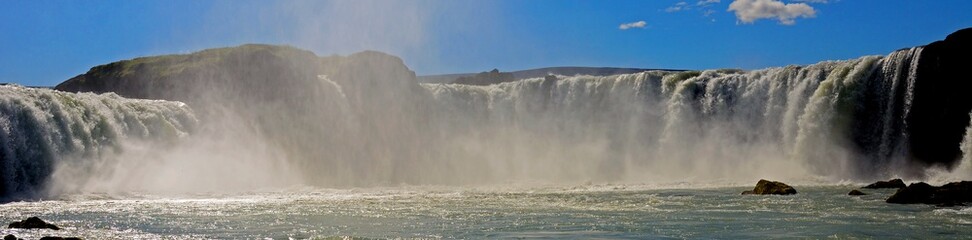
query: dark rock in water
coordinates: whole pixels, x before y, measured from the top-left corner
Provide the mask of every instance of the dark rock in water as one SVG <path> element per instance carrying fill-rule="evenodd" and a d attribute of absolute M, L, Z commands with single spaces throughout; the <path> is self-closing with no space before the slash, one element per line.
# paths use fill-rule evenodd
<path fill-rule="evenodd" d="M 927 204 L 934 204 L 944 206 L 953 206 L 960 205 L 967 202 L 972 202 L 972 181 L 962 181 L 949 183 L 939 187 L 932 186 L 924 182 L 914 183 L 905 188 L 901 188 L 893 195 L 886 200 L 887 203 L 910 204 L 920 203 Z"/>
<path fill-rule="evenodd" d="M 42 240 L 82 240 L 81 238 L 75 237 L 62 237 L 50 236 L 46 236 L 39 239 Z"/>
<path fill-rule="evenodd" d="M 45 229 L 60 230 L 60 228 L 52 224 L 45 222 L 37 217 L 31 217 L 22 221 L 10 223 L 7 228 L 37 229 Z"/>
<path fill-rule="evenodd" d="M 783 183 L 775 181 L 769 181 L 761 178 L 753 190 L 749 191 L 745 191 L 741 194 L 750 194 L 765 195 L 769 194 L 778 195 L 783 195 L 796 194 L 797 192 L 795 189 Z"/>
<path fill-rule="evenodd" d="M 903 204 L 922 203 L 928 200 L 931 196 L 935 189 L 935 187 L 923 182 L 917 182 L 919 183 L 914 183 L 904 188 L 899 189 L 897 192 L 886 200 L 887 203 L 899 203 Z"/>
<path fill-rule="evenodd" d="M 5 236 L 4 236 L 3 240 L 23 240 L 21 239 L 20 239 L 13 235 L 7 235 Z"/>
<path fill-rule="evenodd" d="M 862 192 L 858 190 L 853 190 L 849 192 L 848 195 L 855 196 L 867 195 L 867 194 Z"/>
<path fill-rule="evenodd" d="M 886 181 L 879 181 L 871 184 L 864 187 L 862 188 L 871 189 L 894 188 L 904 188 L 908 186 L 900 179 L 892 179 L 894 180 Z"/>

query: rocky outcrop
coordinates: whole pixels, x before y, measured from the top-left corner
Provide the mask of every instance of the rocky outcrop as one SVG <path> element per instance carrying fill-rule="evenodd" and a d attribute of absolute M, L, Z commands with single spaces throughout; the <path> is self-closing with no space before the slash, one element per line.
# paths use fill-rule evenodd
<path fill-rule="evenodd" d="M 475 75 L 471 76 L 465 76 L 457 78 L 453 83 L 459 84 L 474 85 L 488 85 L 506 82 L 511 82 L 517 80 L 512 73 L 505 72 L 501 72 L 497 69 L 493 69 L 492 71 L 479 73 Z"/>
<path fill-rule="evenodd" d="M 965 203 L 972 202 L 972 181 L 962 181 L 949 183 L 939 187 L 932 186 L 923 182 L 914 183 L 904 188 L 899 189 L 897 192 L 886 200 L 887 203 L 908 204 L 915 204 L 920 203 L 924 204 L 951 205 L 960 205 Z"/>
<path fill-rule="evenodd" d="M 7 235 L 3 237 L 3 240 L 23 240 L 19 238 L 18 238 L 14 235 Z"/>
<path fill-rule="evenodd" d="M 81 238 L 75 237 L 64 237 L 50 236 L 46 236 L 39 239 L 42 240 L 82 240 Z"/>
<path fill-rule="evenodd" d="M 906 117 L 909 150 L 915 160 L 928 165 L 941 165 L 953 167 L 962 155 L 959 144 L 962 140 L 970 120 L 969 114 L 972 109 L 972 94 L 968 94 L 972 86 L 972 81 L 967 77 L 969 69 L 972 69 L 972 61 L 967 61 L 972 54 L 972 28 L 966 28 L 948 35 L 944 40 L 931 43 L 924 47 L 919 60 L 912 105 L 909 113 Z"/>
<path fill-rule="evenodd" d="M 423 133 L 431 131 L 431 94 L 418 84 L 415 75 L 400 58 L 379 52 L 367 51 L 345 56 L 321 57 L 312 52 L 286 46 L 250 44 L 235 47 L 212 49 L 186 54 L 136 58 L 93 67 L 87 72 L 57 85 L 56 90 L 72 92 L 114 92 L 123 97 L 182 101 L 192 108 L 202 124 L 213 123 L 238 128 L 222 131 L 253 135 L 300 166 L 306 182 L 340 186 L 361 186 L 375 183 L 354 180 L 355 174 L 372 171 L 374 165 L 394 166 L 395 171 L 409 171 L 421 167 L 406 163 L 428 158 L 428 153 L 422 151 L 433 144 Z M 418 174 L 386 172 L 384 176 L 393 176 L 396 181 L 412 183 L 426 178 Z M 347 159 L 356 159 L 354 164 L 345 164 Z"/>
<path fill-rule="evenodd" d="M 766 179 L 760 179 L 754 189 L 750 191 L 745 191 L 741 194 L 748 195 L 746 194 L 767 195 L 785 195 L 796 194 L 797 192 L 795 189 L 788 185 L 781 182 L 765 180 Z"/>
<path fill-rule="evenodd" d="M 37 217 L 31 217 L 27 219 L 22 221 L 10 223 L 7 228 L 37 229 L 45 229 L 60 230 L 60 228 L 55 225 L 46 222 Z"/>
<path fill-rule="evenodd" d="M 255 106 L 263 102 L 272 102 L 307 97 L 314 84 L 319 81 L 317 76 L 323 73 L 321 59 L 311 52 L 290 47 L 280 46 L 249 44 L 236 47 L 209 49 L 189 54 L 143 57 L 115 62 L 93 67 L 87 72 L 70 79 L 56 86 L 56 90 L 71 92 L 93 92 L 98 93 L 113 92 L 124 97 L 132 98 L 172 100 L 186 102 L 200 112 L 206 112 L 211 106 L 206 102 L 216 101 L 222 106 L 236 109 Z M 286 96 L 279 91 L 288 91 Z"/>
<path fill-rule="evenodd" d="M 848 195 L 853 196 L 858 196 L 867 195 L 867 194 L 858 190 L 853 190 L 849 192 Z"/>
<path fill-rule="evenodd" d="M 900 179 L 893 179 L 889 181 L 879 181 L 871 184 L 864 187 L 862 188 L 868 189 L 872 189 L 893 188 L 904 188 L 908 186 Z"/>

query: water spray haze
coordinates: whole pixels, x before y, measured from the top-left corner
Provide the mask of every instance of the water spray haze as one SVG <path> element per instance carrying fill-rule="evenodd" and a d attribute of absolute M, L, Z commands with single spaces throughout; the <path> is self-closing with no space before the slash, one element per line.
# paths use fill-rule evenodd
<path fill-rule="evenodd" d="M 112 95 L 72 94 L 42 90 L 26 90 L 86 101 L 75 123 L 59 124 L 60 108 L 23 108 L 19 111 L 35 115 L 37 120 L 25 121 L 7 117 L 4 142 L 17 148 L 4 153 L 4 194 L 46 192 L 52 195 L 83 192 L 134 192 L 179 193 L 273 189 L 298 185 L 345 188 L 408 185 L 485 185 L 515 183 L 574 184 L 589 182 L 654 183 L 688 182 L 694 184 L 738 185 L 768 178 L 794 183 L 870 180 L 892 176 L 925 177 L 928 167 L 955 167 L 954 159 L 927 160 L 912 155 L 911 128 L 920 125 L 910 118 L 917 103 L 918 79 L 924 46 L 896 51 L 888 55 L 757 70 L 654 71 L 606 76 L 546 76 L 483 86 L 421 83 L 402 59 L 373 49 L 420 58 L 436 55 L 422 51 L 432 44 L 427 27 L 446 3 L 427 1 L 298 1 L 280 2 L 264 9 L 240 8 L 241 14 L 265 17 L 265 26 L 289 26 L 280 35 L 287 42 L 320 52 L 346 54 L 323 57 L 297 47 L 256 44 L 204 50 L 195 53 L 131 59 L 98 66 L 55 87 L 64 92 L 112 92 L 123 97 L 177 101 L 131 100 Z M 35 127 L 34 122 L 44 126 L 37 144 L 57 147 L 44 156 L 23 158 L 18 152 L 32 147 L 17 141 L 30 132 L 9 130 Z M 116 134 L 109 136 L 65 135 L 58 132 L 76 125 L 96 133 L 104 117 Z M 123 110 L 103 110 L 97 101 L 128 103 Z M 28 171 L 32 180 L 10 185 Z M 47 101 L 39 106 L 64 105 L 68 102 Z M 31 165 L 34 158 L 42 158 L 48 165 Z M 177 116 L 174 120 L 156 121 L 157 116 Z M 148 131 L 129 133 L 143 124 Z M 9 101 L 8 105 L 31 105 Z"/>
<path fill-rule="evenodd" d="M 185 101 L 198 115 L 199 128 L 186 138 L 157 149 L 157 143 L 138 140 L 119 142 L 120 152 L 107 159 L 63 163 L 56 166 L 49 189 L 55 192 L 93 192 L 134 191 L 169 192 L 232 191 L 299 185 L 334 187 L 364 187 L 406 184 L 463 185 L 536 182 L 565 184 L 589 182 L 691 182 L 697 184 L 744 184 L 763 177 L 799 182 L 869 179 L 915 174 L 911 165 L 902 164 L 907 118 L 895 117 L 909 110 L 908 97 L 920 48 L 901 50 L 886 57 L 872 56 L 857 59 L 752 71 L 712 70 L 697 72 L 657 71 L 607 76 L 551 76 L 484 86 L 453 84 L 419 84 L 414 73 L 398 57 L 371 51 L 344 56 L 321 57 L 300 49 L 266 45 L 248 45 L 208 50 L 192 54 L 130 60 L 93 68 L 90 72 L 57 87 L 73 91 L 105 91 L 95 81 L 124 96 Z"/>

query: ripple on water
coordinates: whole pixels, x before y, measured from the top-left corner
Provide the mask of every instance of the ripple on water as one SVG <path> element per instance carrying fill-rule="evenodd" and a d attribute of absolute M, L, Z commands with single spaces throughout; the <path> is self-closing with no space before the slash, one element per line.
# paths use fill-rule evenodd
<path fill-rule="evenodd" d="M 332 189 L 301 189 L 296 191 L 172 197 L 145 195 L 100 195 L 68 196 L 61 200 L 32 202 L 18 202 L 0 205 L 0 221 L 7 222 L 37 215 L 65 228 L 59 235 L 79 236 L 91 239 L 118 239 L 265 238 L 298 238 L 348 236 L 383 238 L 396 237 L 415 238 L 509 238 L 538 236 L 557 238 L 724 238 L 799 237 L 819 238 L 832 237 L 943 237 L 972 233 L 967 227 L 972 221 L 972 208 L 936 208 L 932 206 L 884 204 L 883 199 L 890 193 L 876 192 L 864 197 L 846 197 L 849 186 L 820 186 L 800 187 L 801 194 L 786 196 L 742 196 L 740 188 L 654 189 L 615 185 L 610 187 L 510 189 L 467 189 L 426 187 L 340 190 Z M 34 230 L 2 229 L 0 233 L 36 238 L 47 233 Z"/>

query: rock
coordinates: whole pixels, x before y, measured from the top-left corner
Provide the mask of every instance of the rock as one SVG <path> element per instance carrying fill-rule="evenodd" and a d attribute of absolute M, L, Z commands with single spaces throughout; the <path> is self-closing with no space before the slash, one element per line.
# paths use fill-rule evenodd
<path fill-rule="evenodd" d="M 3 240 L 23 240 L 21 239 L 20 239 L 13 235 L 7 235 L 5 236 L 4 236 Z"/>
<path fill-rule="evenodd" d="M 908 186 L 900 179 L 892 179 L 894 180 L 886 181 L 879 181 L 871 184 L 864 187 L 862 188 L 871 189 L 894 188 L 904 188 Z"/>
<path fill-rule="evenodd" d="M 918 203 L 929 204 L 934 204 L 942 206 L 958 206 L 968 202 L 972 202 L 972 181 L 964 181 L 960 182 L 954 182 L 946 184 L 940 187 L 935 187 L 923 182 L 914 183 L 904 188 L 899 189 L 897 192 L 886 200 L 887 203 L 908 204 L 914 204 Z"/>
<path fill-rule="evenodd" d="M 853 190 L 849 192 L 848 195 L 855 196 L 867 195 L 867 194 L 862 192 L 858 190 Z"/>
<path fill-rule="evenodd" d="M 82 240 L 81 238 L 75 237 L 64 237 L 50 236 L 46 236 L 39 239 L 42 240 Z"/>
<path fill-rule="evenodd" d="M 764 179 L 760 179 L 752 191 L 745 191 L 741 194 L 749 194 L 766 195 L 766 194 L 783 195 L 796 194 L 797 192 L 795 189 L 783 183 L 774 181 L 769 181 Z"/>
<path fill-rule="evenodd" d="M 44 229 L 60 230 L 60 228 L 52 224 L 45 222 L 37 217 L 31 217 L 22 221 L 10 223 L 7 228 L 12 228 L 35 229 L 39 228 Z"/>
<path fill-rule="evenodd" d="M 900 189 L 886 200 L 887 203 L 897 203 L 906 204 L 921 203 L 929 199 L 935 189 L 935 187 L 923 182 L 918 182 L 910 185 L 905 188 Z"/>
<path fill-rule="evenodd" d="M 944 40 L 931 43 L 924 47 L 919 58 L 912 92 L 912 103 L 906 116 L 906 132 L 909 152 L 917 162 L 926 165 L 938 165 L 955 167 L 962 158 L 962 151 L 959 144 L 963 141 L 970 119 L 969 113 L 972 109 L 972 94 L 968 94 L 968 89 L 972 89 L 972 82 L 963 77 L 954 76 L 966 76 L 971 65 L 967 58 L 972 55 L 972 28 L 965 28 L 948 35 Z"/>

